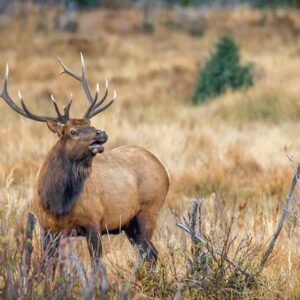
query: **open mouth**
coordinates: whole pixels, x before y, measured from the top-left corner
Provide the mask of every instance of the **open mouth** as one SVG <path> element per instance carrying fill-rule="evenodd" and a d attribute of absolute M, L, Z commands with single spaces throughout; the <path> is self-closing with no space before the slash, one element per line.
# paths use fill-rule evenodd
<path fill-rule="evenodd" d="M 104 147 L 103 146 L 104 142 L 99 141 L 95 141 L 93 142 L 89 145 L 89 149 L 93 152 L 92 153 L 96 154 L 97 153 L 102 153 L 104 151 Z"/>

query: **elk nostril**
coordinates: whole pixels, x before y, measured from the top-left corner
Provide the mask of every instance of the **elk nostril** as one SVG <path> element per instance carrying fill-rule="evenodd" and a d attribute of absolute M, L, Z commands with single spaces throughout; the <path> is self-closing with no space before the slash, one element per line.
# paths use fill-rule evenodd
<path fill-rule="evenodd" d="M 107 140 L 108 138 L 108 136 L 106 132 L 104 131 L 102 131 L 100 137 L 102 139 Z"/>
<path fill-rule="evenodd" d="M 96 133 L 97 138 L 98 138 L 105 141 L 108 139 L 107 133 L 104 131 L 97 130 Z"/>
<path fill-rule="evenodd" d="M 96 136 L 99 138 L 101 138 L 102 134 L 102 131 L 100 130 L 96 130 Z"/>

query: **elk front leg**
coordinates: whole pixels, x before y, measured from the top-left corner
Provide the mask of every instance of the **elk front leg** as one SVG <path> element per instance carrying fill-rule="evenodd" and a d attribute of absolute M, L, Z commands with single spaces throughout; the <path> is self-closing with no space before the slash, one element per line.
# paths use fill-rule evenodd
<path fill-rule="evenodd" d="M 52 232 L 54 231 L 49 230 L 47 231 L 43 231 L 42 234 L 42 246 L 43 244 L 44 255 L 43 270 L 48 272 L 52 272 L 52 276 L 54 276 L 55 270 L 58 260 L 58 251 L 60 239 L 62 235 L 61 232 L 57 233 Z"/>
<path fill-rule="evenodd" d="M 32 243 L 33 235 L 34 228 L 36 223 L 36 219 L 32 212 L 31 214 L 31 212 L 28 213 L 26 230 L 25 239 L 25 245 L 23 254 L 23 258 L 25 263 L 26 272 L 27 274 L 29 270 L 31 265 L 31 257 L 33 249 Z"/>
<path fill-rule="evenodd" d="M 91 227 L 90 227 L 86 229 L 86 236 L 88 248 L 91 258 L 101 258 L 102 252 L 102 246 L 100 233 L 98 231 Z"/>

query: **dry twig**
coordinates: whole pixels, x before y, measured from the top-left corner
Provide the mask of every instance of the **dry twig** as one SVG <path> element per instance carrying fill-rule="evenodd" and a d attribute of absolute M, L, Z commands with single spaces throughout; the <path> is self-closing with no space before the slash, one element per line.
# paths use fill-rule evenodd
<path fill-rule="evenodd" d="M 238 264 L 234 261 L 228 258 L 229 257 L 224 257 L 225 260 L 236 269 L 241 273 L 249 278 L 253 278 L 254 276 L 248 272 Z M 211 249 L 212 249 L 208 242 L 201 236 L 198 234 L 194 234 L 194 237 L 196 241 L 202 243 L 206 248 Z M 193 233 L 189 226 L 185 224 L 179 223 L 177 223 L 177 226 L 183 230 L 191 235 L 193 235 Z M 215 249 L 214 248 L 214 252 L 218 255 L 222 257 L 222 253 L 219 251 Z"/>
<path fill-rule="evenodd" d="M 288 214 L 288 210 L 290 202 L 292 201 L 292 197 L 296 186 L 297 185 L 300 173 L 300 163 L 298 163 L 298 165 L 294 175 L 290 189 L 287 195 L 285 205 L 282 211 L 282 213 L 278 223 L 277 228 L 275 232 L 263 257 L 260 264 L 261 270 L 263 269 L 269 257 L 272 252 L 275 245 L 277 239 L 282 229 L 285 220 Z"/>
<path fill-rule="evenodd" d="M 174 300 L 180 300 L 181 298 L 182 292 L 185 286 L 183 283 L 180 283 L 178 286 L 177 292 L 176 293 L 174 297 Z"/>

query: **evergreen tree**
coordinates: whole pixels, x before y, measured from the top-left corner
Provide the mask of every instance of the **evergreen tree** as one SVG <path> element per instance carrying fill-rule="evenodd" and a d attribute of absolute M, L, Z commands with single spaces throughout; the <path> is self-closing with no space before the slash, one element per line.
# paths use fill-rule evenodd
<path fill-rule="evenodd" d="M 72 0 L 73 2 L 77 2 L 80 6 L 81 7 L 91 7 L 96 6 L 101 2 L 98 0 L 75 0 L 77 1 Z"/>
<path fill-rule="evenodd" d="M 229 35 L 224 35 L 219 38 L 211 55 L 211 56 L 200 73 L 193 98 L 193 102 L 196 104 L 221 94 L 228 89 L 234 89 L 246 88 L 253 85 L 252 66 L 250 65 L 241 66 L 240 61 L 239 48 L 233 39 Z"/>

